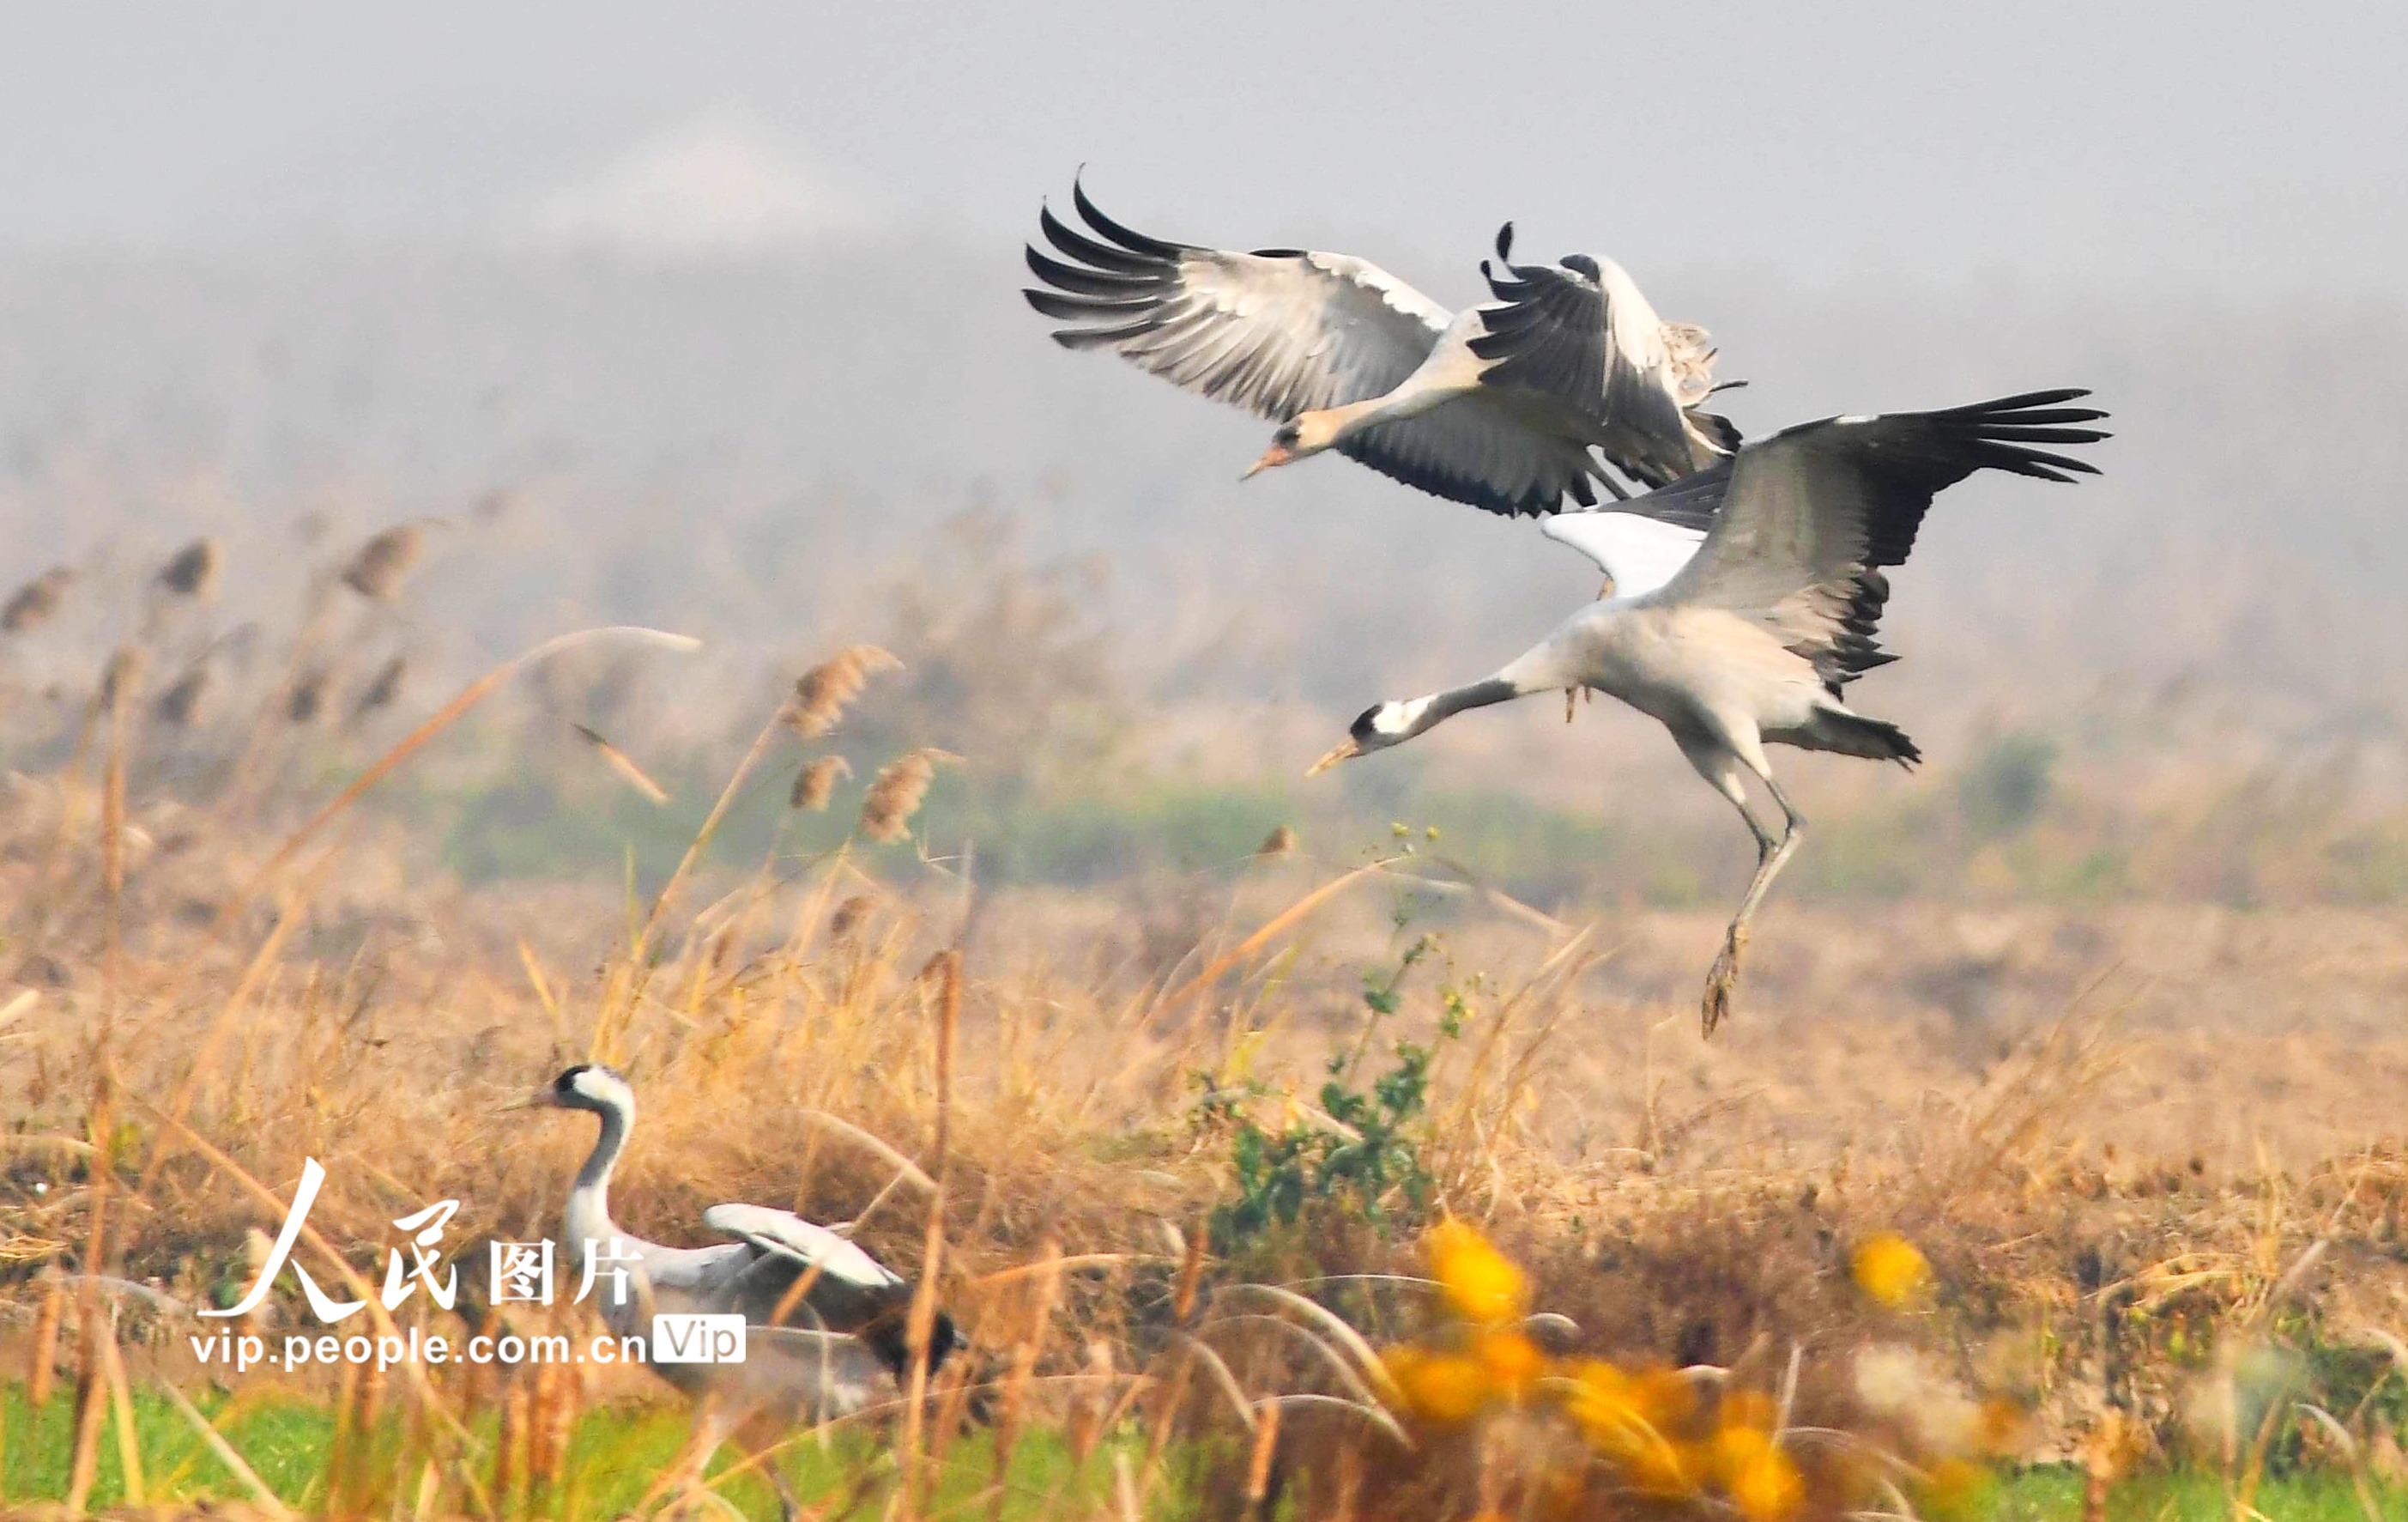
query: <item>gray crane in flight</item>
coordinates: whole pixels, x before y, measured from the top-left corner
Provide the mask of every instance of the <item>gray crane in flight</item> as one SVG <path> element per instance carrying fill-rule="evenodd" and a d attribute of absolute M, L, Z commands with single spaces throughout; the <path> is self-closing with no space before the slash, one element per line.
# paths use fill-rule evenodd
<path fill-rule="evenodd" d="M 1630 495 L 1605 465 L 1647 486 L 1659 486 L 1727 456 L 1740 437 L 1727 420 L 1705 410 L 1715 354 L 1702 327 L 1662 321 L 1630 275 L 1612 261 L 1576 253 L 1549 264 L 1514 262 L 1512 223 L 1498 234 L 1496 264 L 1480 266 L 1493 299 L 1453 313 L 1390 272 L 1354 255 L 1293 249 L 1227 250 L 1168 241 L 1112 221 L 1074 184 L 1075 227 L 1043 209 L 1039 228 L 1052 251 L 1029 245 L 1025 262 L 1041 285 L 1023 293 L 1036 310 L 1065 324 L 1053 335 L 1065 348 L 1108 350 L 1186 390 L 1243 408 L 1278 424 L 1272 442 L 1245 475 L 1332 450 L 1414 488 L 1505 515 L 1554 514 L 1567 500 L 1593 506 L 1598 485 L 1617 499 Z"/>
<path fill-rule="evenodd" d="M 1765 746 L 1775 743 L 1912 766 L 1921 754 L 1899 726 L 1856 712 L 1842 698 L 1849 682 L 1897 658 L 1877 644 L 1878 624 L 1890 590 L 1884 569 L 1904 563 L 1936 494 L 1983 468 L 2063 482 L 2095 467 L 2041 448 L 2083 445 L 2110 437 L 2086 425 L 2107 414 L 2074 403 L 2087 392 L 2060 388 L 1938 411 L 1838 417 L 1793 427 L 1740 447 L 1732 457 L 1594 517 L 1639 514 L 1673 538 L 1674 556 L 1653 575 L 1617 578 L 1616 593 L 1576 612 L 1543 640 L 1489 676 L 1457 688 L 1370 707 L 1311 772 L 1416 738 L 1458 712 L 1533 694 L 1584 687 L 1616 697 L 1664 725 L 1692 767 L 1738 810 L 1758 846 L 1758 862 L 1706 980 L 1701 1013 L 1708 1035 L 1729 1012 L 1752 916 L 1803 838 L 1804 821 L 1773 775 Z M 1612 559 L 1574 527 L 1587 513 L 1550 519 L 1544 530 L 1614 569 Z M 1752 776 L 1784 817 L 1777 836 L 1750 810 L 1745 783 Z M 1684 562 L 1676 523 L 1711 524 Z"/>

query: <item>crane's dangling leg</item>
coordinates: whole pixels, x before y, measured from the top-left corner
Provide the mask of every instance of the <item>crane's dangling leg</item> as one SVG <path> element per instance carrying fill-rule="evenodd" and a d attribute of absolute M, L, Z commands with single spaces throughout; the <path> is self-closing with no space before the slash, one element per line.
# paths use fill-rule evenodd
<path fill-rule="evenodd" d="M 1778 874 L 1803 838 L 1805 823 L 1767 771 L 1759 775 L 1784 815 L 1784 829 L 1777 842 L 1768 842 L 1760 831 L 1758 867 L 1727 931 L 1726 942 L 1709 971 L 1701 1010 L 1703 1033 L 1709 1037 L 1727 1014 L 1738 979 L 1740 958 L 1747 940 L 1750 921 Z"/>
<path fill-rule="evenodd" d="M 1708 1037 L 1729 1013 L 1751 917 L 1802 836 L 1803 821 L 1770 777 L 1769 768 L 1743 758 L 1738 747 L 1718 736 L 1675 734 L 1683 752 L 1701 776 L 1732 803 L 1758 844 L 1757 868 L 1727 931 L 1726 940 L 1709 971 L 1701 1005 L 1702 1029 Z M 1784 814 L 1784 831 L 1777 840 L 1762 826 L 1747 805 L 1742 774 L 1744 770 L 1755 770 Z M 1760 743 L 1751 746 L 1761 762 Z"/>

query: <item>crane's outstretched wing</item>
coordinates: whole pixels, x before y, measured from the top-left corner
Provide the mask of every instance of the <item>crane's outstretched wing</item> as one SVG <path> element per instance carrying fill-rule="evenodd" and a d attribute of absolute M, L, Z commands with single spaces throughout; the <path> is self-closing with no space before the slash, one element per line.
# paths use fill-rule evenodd
<path fill-rule="evenodd" d="M 1078 265 L 1027 248 L 1028 267 L 1052 289 L 1024 292 L 1036 310 L 1069 324 L 1054 333 L 1056 341 L 1071 349 L 1107 348 L 1182 387 L 1281 423 L 1300 412 L 1385 394 L 1420 366 L 1452 319 L 1448 311 L 1385 270 L 1352 256 L 1293 250 L 1227 251 L 1169 242 L 1132 231 L 1102 214 L 1076 185 L 1073 203 L 1090 231 L 1075 230 L 1043 208 L 1039 224 L 1046 240 Z"/>
<path fill-rule="evenodd" d="M 1498 234 L 1498 266 L 1481 266 L 1496 301 L 1474 309 L 1484 330 L 1468 346 L 1484 364 L 1482 385 L 1527 393 L 1594 427 L 1607 458 L 1632 479 L 1658 487 L 1713 463 L 1723 452 L 1725 420 L 1707 417 L 1693 426 L 1687 408 L 1711 393 L 1711 352 L 1705 331 L 1691 324 L 1665 324 L 1627 273 L 1612 261 L 1573 253 L 1555 265 L 1517 265 L 1511 261 L 1512 223 Z"/>
<path fill-rule="evenodd" d="M 1035 309 L 1067 324 L 1053 335 L 1068 349 L 1108 349 L 1183 388 L 1282 423 L 1306 411 L 1384 395 L 1418 369 L 1449 333 L 1452 314 L 1405 282 L 1370 263 L 1349 255 L 1295 250 L 1228 251 L 1171 242 L 1131 230 L 1101 213 L 1075 184 L 1073 199 L 1083 231 L 1041 209 L 1041 235 L 1061 258 L 1029 246 L 1027 266 L 1048 287 L 1023 293 Z M 1566 495 L 1591 504 L 1598 467 L 1579 442 L 1532 432 L 1507 409 L 1475 394 L 1414 418 L 1381 424 L 1340 443 L 1338 451 L 1399 481 L 1442 497 L 1507 514 L 1554 512 Z"/>
<path fill-rule="evenodd" d="M 729 1203 L 711 1206 L 703 1213 L 704 1226 L 722 1234 L 740 1238 L 762 1251 L 790 1257 L 802 1264 L 818 1268 L 824 1276 L 862 1289 L 882 1290 L 903 1286 L 905 1282 L 845 1236 L 788 1212 L 749 1204 Z"/>
<path fill-rule="evenodd" d="M 878 1352 L 899 1373 L 909 1362 L 906 1321 L 912 1296 L 912 1286 L 847 1238 L 788 1212 L 747 1204 L 715 1204 L 702 1213 L 708 1228 L 743 1241 L 755 1256 L 731 1281 L 732 1310 L 741 1311 L 752 1323 L 786 1325 L 856 1336 Z M 931 1369 L 957 1344 L 952 1321 L 939 1314 L 930 1339 Z"/>
<path fill-rule="evenodd" d="M 1904 563 L 1925 514 L 1937 493 L 1984 467 L 2060 482 L 2098 469 L 2082 461 L 2032 447 L 2081 445 L 2111 436 L 2081 425 L 2108 416 L 2097 409 L 2061 406 L 2089 395 L 2086 390 L 2059 388 L 1938 411 L 1834 418 L 1790 428 L 1742 447 L 1732 461 L 1670 491 L 1715 491 L 1722 500 L 1713 527 L 1692 560 L 1658 594 L 1662 601 L 1724 609 L 1760 621 L 1813 663 L 1830 690 L 1896 657 L 1878 648 L 1876 628 L 1889 591 L 1881 568 Z"/>
<path fill-rule="evenodd" d="M 1664 586 L 1695 555 L 1706 531 L 1612 508 L 1558 514 L 1541 522 L 1540 533 L 1574 549 L 1596 564 L 1612 580 L 1613 596 L 1638 597 Z"/>

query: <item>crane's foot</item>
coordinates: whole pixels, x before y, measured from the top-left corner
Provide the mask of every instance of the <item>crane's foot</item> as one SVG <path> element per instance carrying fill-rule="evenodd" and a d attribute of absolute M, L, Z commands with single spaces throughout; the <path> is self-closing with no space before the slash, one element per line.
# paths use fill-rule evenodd
<path fill-rule="evenodd" d="M 1719 1025 L 1730 1012 L 1739 979 L 1741 956 L 1748 938 L 1745 926 L 1733 926 L 1727 936 L 1726 942 L 1710 968 L 1702 998 L 1701 1013 L 1702 1035 L 1710 1039 Z"/>

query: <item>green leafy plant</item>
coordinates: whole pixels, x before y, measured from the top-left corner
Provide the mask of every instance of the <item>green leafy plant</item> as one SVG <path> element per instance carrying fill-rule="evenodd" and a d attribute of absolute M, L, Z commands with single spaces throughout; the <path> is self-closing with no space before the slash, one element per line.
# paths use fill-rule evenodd
<path fill-rule="evenodd" d="M 1367 1076 L 1363 1064 L 1383 1023 L 1400 1008 L 1404 977 L 1437 943 L 1426 936 L 1410 946 L 1385 973 L 1366 973 L 1362 1000 L 1366 1012 L 1364 1031 L 1352 1051 L 1332 1055 L 1315 1098 L 1317 1113 L 1300 1113 L 1291 1105 L 1285 1124 L 1268 1127 L 1256 1119 L 1257 1101 L 1275 1097 L 1258 1079 L 1225 1086 L 1201 1074 L 1200 1123 L 1227 1132 L 1236 1195 L 1216 1209 L 1211 1225 L 1214 1242 L 1234 1252 L 1308 1220 L 1322 1208 L 1377 1223 L 1419 1221 L 1435 1191 L 1425 1150 L 1433 1046 L 1400 1039 L 1388 1044 L 1389 1066 Z M 1456 1038 L 1462 1026 L 1452 1005 L 1437 1029 L 1440 1041 Z"/>

